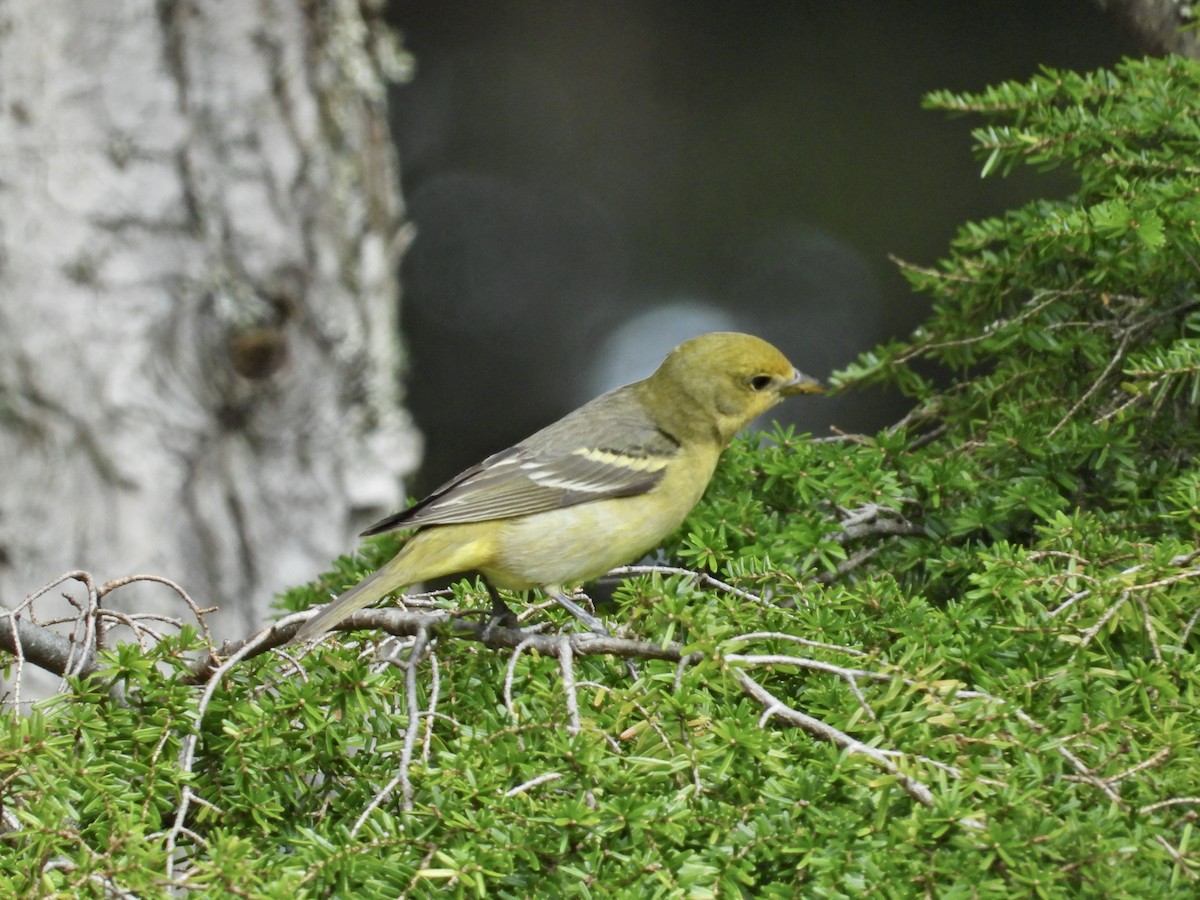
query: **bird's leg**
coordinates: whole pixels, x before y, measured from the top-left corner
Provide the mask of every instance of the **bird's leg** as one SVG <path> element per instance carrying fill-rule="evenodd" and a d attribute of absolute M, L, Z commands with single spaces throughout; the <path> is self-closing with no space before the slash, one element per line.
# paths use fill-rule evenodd
<path fill-rule="evenodd" d="M 606 637 L 611 637 L 610 633 L 598 618 L 587 611 L 569 597 L 560 589 L 556 587 L 547 587 L 545 592 L 593 632 Z"/>
<path fill-rule="evenodd" d="M 508 628 L 519 628 L 519 621 L 516 615 L 505 603 L 498 593 L 490 583 L 484 582 L 490 597 L 492 605 L 489 625 L 498 625 Z"/>

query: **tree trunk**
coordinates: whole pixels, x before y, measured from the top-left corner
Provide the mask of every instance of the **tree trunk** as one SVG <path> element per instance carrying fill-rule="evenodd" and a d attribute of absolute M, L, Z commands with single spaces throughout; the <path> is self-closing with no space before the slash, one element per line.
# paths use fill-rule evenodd
<path fill-rule="evenodd" d="M 1170 53 L 1196 58 L 1200 56 L 1200 37 L 1195 29 L 1196 21 L 1195 4 L 1189 0 L 1096 0 L 1098 5 L 1112 14 L 1145 46 L 1148 52 L 1159 54 Z"/>
<path fill-rule="evenodd" d="M 385 82 L 404 74 L 407 63 L 369 1 L 319 0 L 3 0 L 0 4 L 0 473 L 0 601 L 9 606 L 64 570 L 86 569 L 102 580 L 149 570 L 180 582 L 201 605 L 219 605 L 218 631 L 238 635 L 263 619 L 275 592 L 312 576 L 353 546 L 352 533 L 367 517 L 400 502 L 400 479 L 415 465 L 419 442 L 397 403 L 397 262 L 406 239 L 385 109 Z M 169 601 L 164 588 L 160 602 L 144 594 L 133 603 L 152 607 Z"/>

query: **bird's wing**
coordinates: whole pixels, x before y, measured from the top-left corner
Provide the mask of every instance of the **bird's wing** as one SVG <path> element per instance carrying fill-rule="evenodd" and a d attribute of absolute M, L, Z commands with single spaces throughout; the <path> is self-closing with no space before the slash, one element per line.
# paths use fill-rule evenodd
<path fill-rule="evenodd" d="M 679 449 L 679 441 L 655 426 L 628 396 L 612 391 L 511 448 L 494 455 L 457 476 L 418 503 L 379 522 L 362 534 L 370 535 L 403 528 L 501 519 L 551 510 L 590 501 L 639 494 L 651 489 L 661 480 L 670 461 Z"/>

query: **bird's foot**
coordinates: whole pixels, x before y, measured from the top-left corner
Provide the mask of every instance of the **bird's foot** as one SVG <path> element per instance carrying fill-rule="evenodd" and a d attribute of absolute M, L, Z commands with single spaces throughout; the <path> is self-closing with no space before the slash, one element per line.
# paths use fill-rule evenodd
<path fill-rule="evenodd" d="M 492 603 L 486 628 L 487 632 L 496 627 L 520 630 L 520 625 L 518 617 L 505 603 L 493 587 L 489 584 L 487 588 Z"/>

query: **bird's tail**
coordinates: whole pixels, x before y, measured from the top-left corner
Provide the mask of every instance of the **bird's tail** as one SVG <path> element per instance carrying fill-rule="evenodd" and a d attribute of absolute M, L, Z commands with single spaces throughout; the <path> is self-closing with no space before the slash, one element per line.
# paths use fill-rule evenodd
<path fill-rule="evenodd" d="M 392 592 L 413 584 L 453 573 L 486 568 L 494 558 L 497 523 L 493 521 L 441 525 L 421 530 L 387 563 L 373 574 L 337 597 L 314 617 L 306 622 L 293 640 L 299 641 L 310 640 L 332 628 L 352 613 Z"/>
<path fill-rule="evenodd" d="M 332 628 L 355 611 L 373 603 L 392 591 L 406 587 L 405 574 L 389 563 L 337 597 L 303 625 L 292 640 L 299 642 L 315 639 Z"/>

